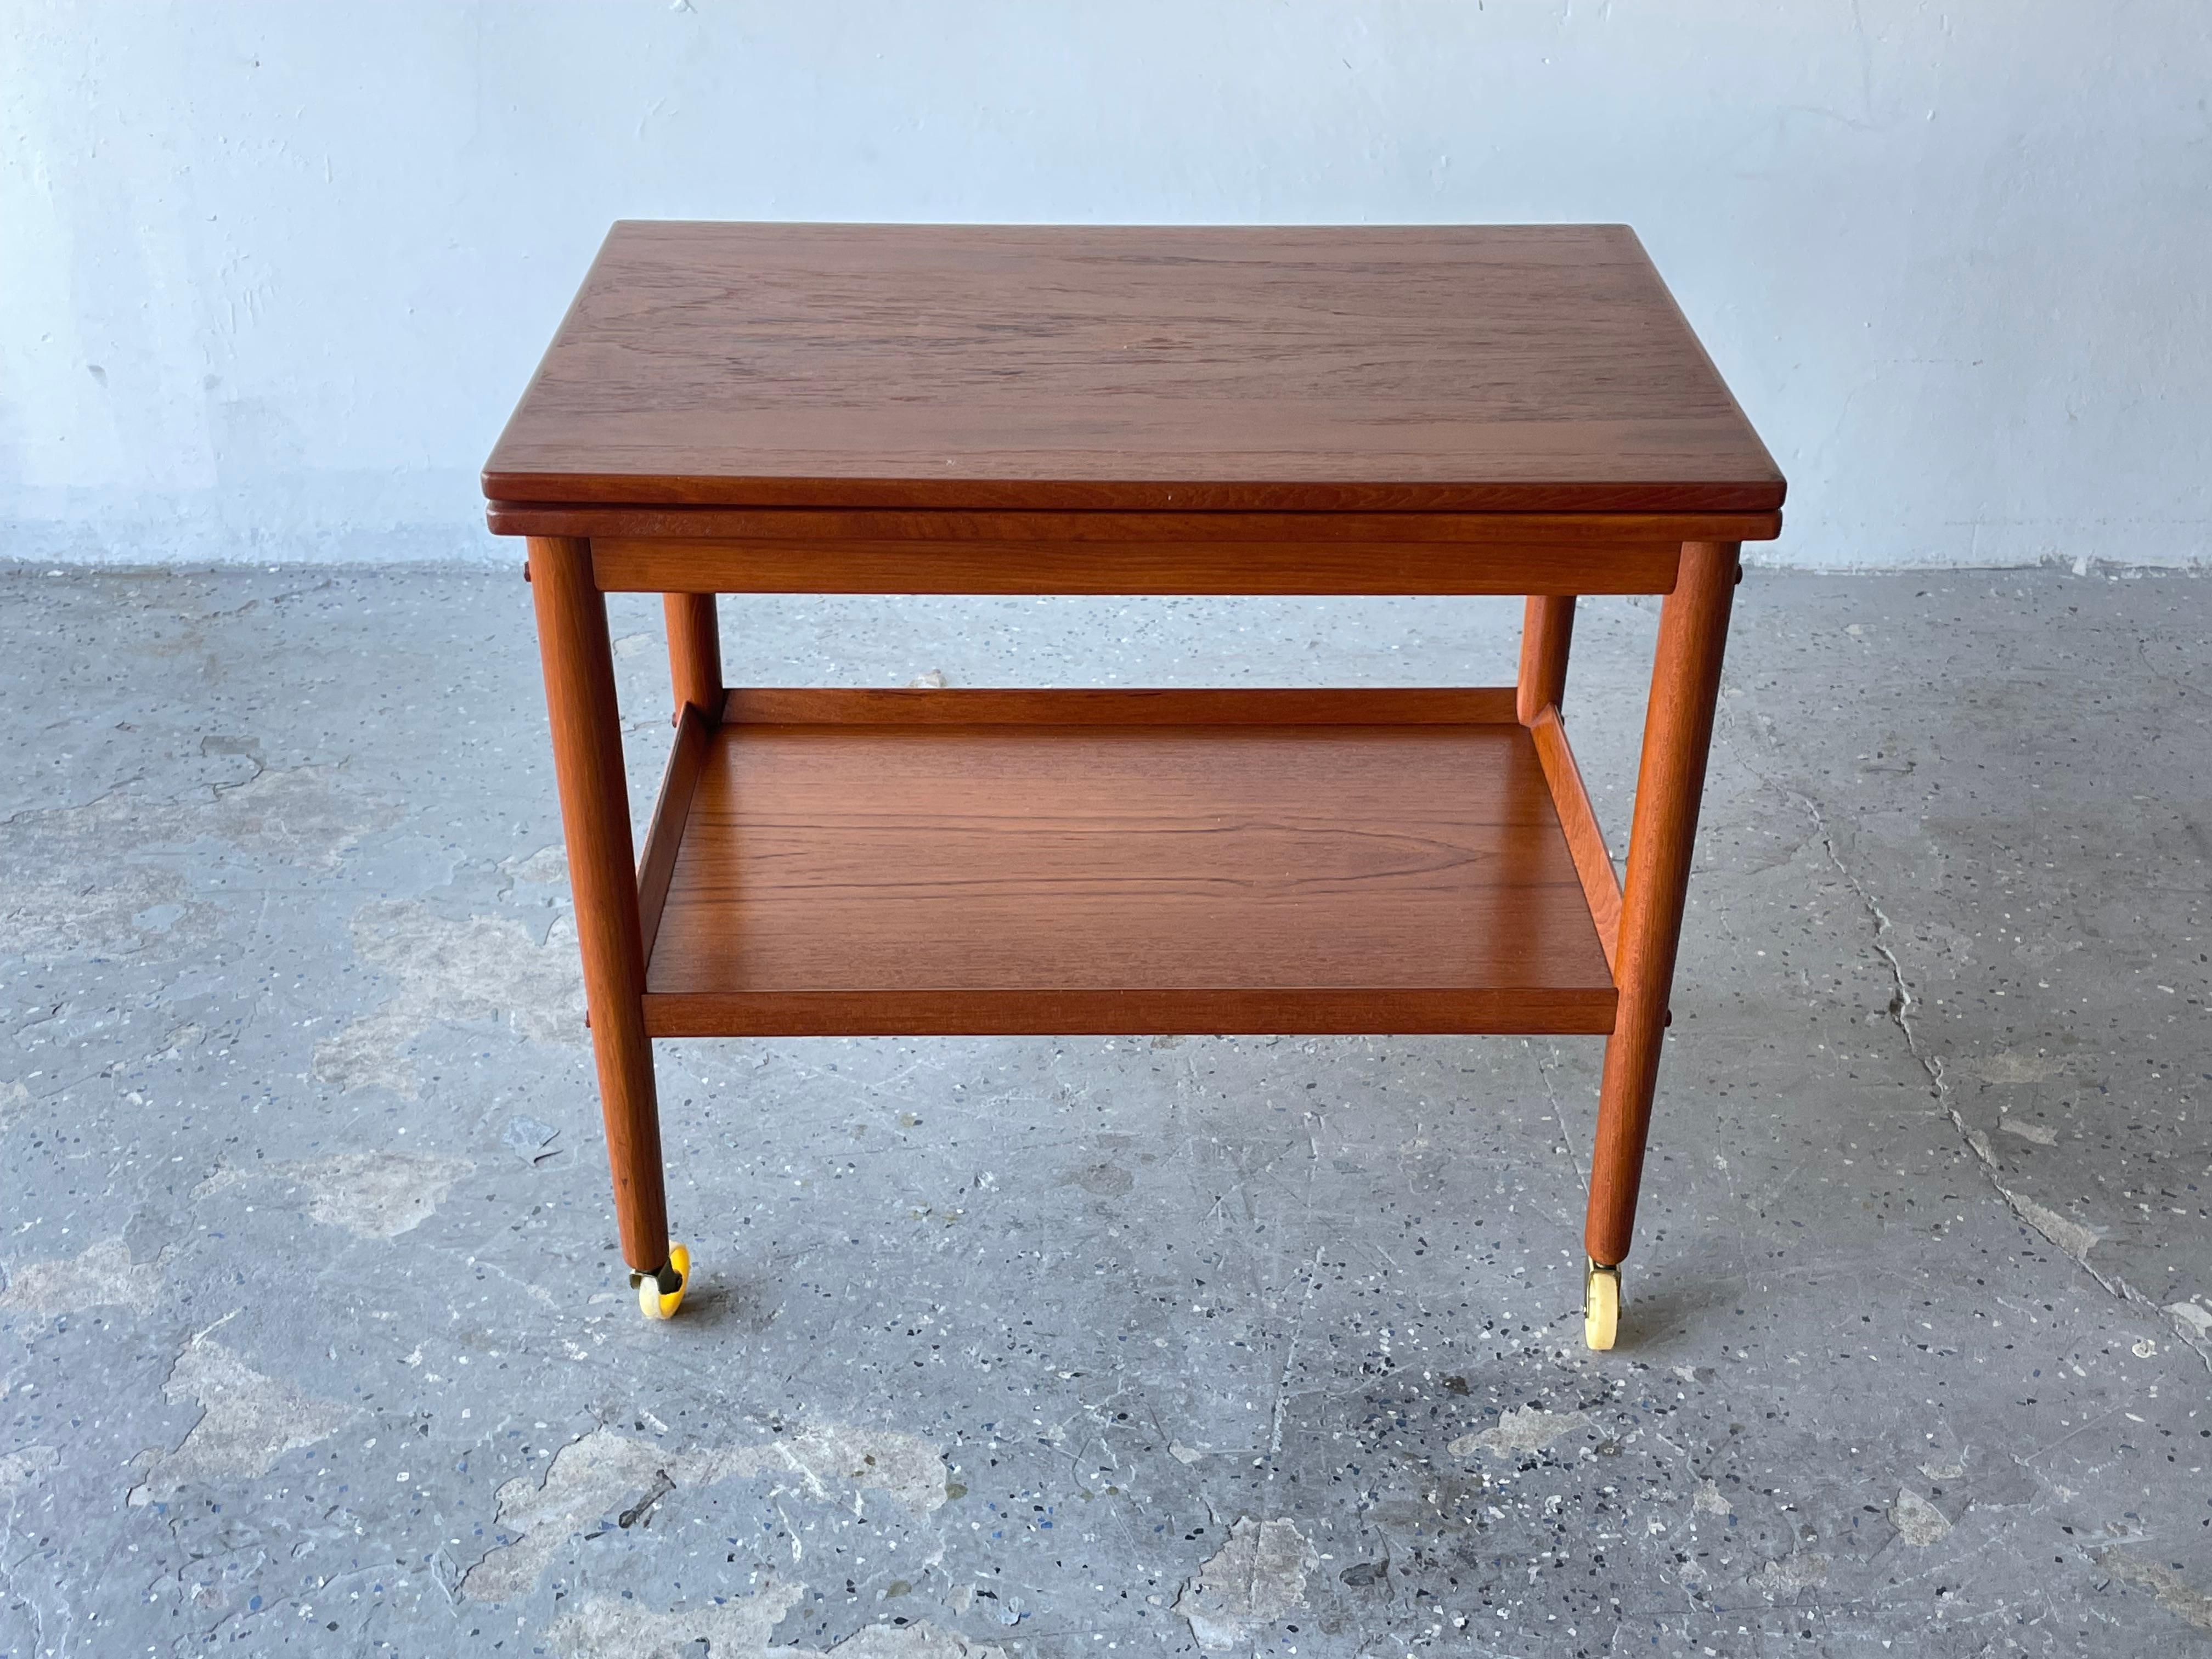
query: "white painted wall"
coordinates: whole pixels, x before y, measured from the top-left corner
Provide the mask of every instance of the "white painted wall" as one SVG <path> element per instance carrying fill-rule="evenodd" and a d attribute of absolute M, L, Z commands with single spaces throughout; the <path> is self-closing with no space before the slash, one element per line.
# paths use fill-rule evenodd
<path fill-rule="evenodd" d="M 0 37 L 0 556 L 121 562 L 511 556 L 482 532 L 475 472 L 609 220 L 618 216 L 1141 222 L 1627 221 L 1637 226 L 1793 482 L 1783 560 L 1827 567 L 2077 559 L 2195 562 L 2212 553 L 2212 6 L 2201 0 L 786 0 L 781 3 L 131 5 L 10 5 Z"/>

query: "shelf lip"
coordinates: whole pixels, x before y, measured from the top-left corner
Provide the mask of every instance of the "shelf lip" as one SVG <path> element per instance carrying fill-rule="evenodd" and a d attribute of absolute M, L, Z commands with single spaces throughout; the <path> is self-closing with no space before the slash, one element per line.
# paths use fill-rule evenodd
<path fill-rule="evenodd" d="M 1623 904 L 1622 888 L 1567 736 L 1564 720 L 1556 705 L 1546 704 L 1528 724 L 1600 940 L 1608 969 L 1618 977 L 1618 949 Z"/>
<path fill-rule="evenodd" d="M 678 713 L 676 734 L 639 861 L 637 881 L 642 961 L 649 969 L 693 794 L 704 764 L 715 719 L 688 702 Z"/>
<path fill-rule="evenodd" d="M 1346 988 L 1240 989 L 1149 987 L 1101 989 L 855 989 L 700 993 L 647 992 L 643 1000 L 646 1030 L 649 1036 L 946 1036 L 1608 1035 L 1613 1028 L 1618 998 L 1613 988 Z"/>
<path fill-rule="evenodd" d="M 1002 689 L 737 688 L 716 711 L 684 708 L 639 870 L 647 1032 L 653 1036 L 809 1035 L 1607 1034 L 1617 1016 L 1612 940 L 1578 859 L 1550 734 L 1518 723 L 1514 687 Z"/>
<path fill-rule="evenodd" d="M 948 725 L 1025 726 L 1500 726 L 1516 723 L 1515 687 L 1369 688 L 1234 687 L 1027 689 L 1013 688 L 738 688 L 726 691 L 721 717 L 724 725 L 784 724 L 809 726 L 901 725 L 920 728 Z"/>

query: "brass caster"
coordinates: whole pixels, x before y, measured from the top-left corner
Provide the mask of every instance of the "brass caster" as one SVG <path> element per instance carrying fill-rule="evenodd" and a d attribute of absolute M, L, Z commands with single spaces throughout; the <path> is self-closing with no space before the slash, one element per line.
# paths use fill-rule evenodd
<path fill-rule="evenodd" d="M 1585 1341 L 1589 1349 L 1601 1352 L 1613 1350 L 1617 1337 L 1620 1303 L 1620 1267 L 1587 1261 L 1584 1295 Z"/>
<path fill-rule="evenodd" d="M 641 1311 L 647 1320 L 667 1320 L 673 1316 L 683 1303 L 690 1276 L 690 1260 L 687 1247 L 679 1243 L 671 1245 L 668 1261 L 656 1274 L 631 1271 L 630 1280 L 637 1293 Z"/>

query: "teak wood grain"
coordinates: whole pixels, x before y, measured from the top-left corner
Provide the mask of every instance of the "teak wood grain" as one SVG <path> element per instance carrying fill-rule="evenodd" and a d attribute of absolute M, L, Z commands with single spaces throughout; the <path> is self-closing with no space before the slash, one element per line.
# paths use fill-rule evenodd
<path fill-rule="evenodd" d="M 744 719 L 742 701 L 854 695 L 736 690 L 699 770 L 647 976 L 646 1020 L 654 1034 L 1096 1031 L 1607 1030 L 1616 994 L 1532 740 L 1510 718 L 1506 692 L 1451 693 L 1509 713 L 1498 724 L 1106 724 L 1078 712 L 1083 700 L 1116 693 L 977 693 L 1029 702 L 1022 721 L 773 724 Z M 1188 701 L 1272 695 L 1176 693 Z"/>
<path fill-rule="evenodd" d="M 686 705 L 697 707 L 711 720 L 719 719 L 724 689 L 716 599 L 712 592 L 663 590 L 665 618 L 676 718 L 679 723 Z"/>
<path fill-rule="evenodd" d="M 737 687 L 726 693 L 722 719 L 726 723 L 888 726 L 913 724 L 1100 726 L 1461 726 L 1504 723 L 1513 720 L 1516 692 L 1511 687 L 1370 688 L 1127 688 L 1042 690 L 1012 688 L 792 688 Z"/>
<path fill-rule="evenodd" d="M 1196 540 L 1181 544 L 813 542 L 790 544 L 609 538 L 593 540 L 595 578 L 603 591 L 919 593 L 1346 595 L 1665 592 L 1673 587 L 1680 544 L 1656 543 L 1572 547 L 1542 542 L 1464 547 L 1442 543 L 1246 543 Z"/>
<path fill-rule="evenodd" d="M 1779 511 L 1667 513 L 1023 511 L 779 508 L 682 506 L 571 505 L 492 501 L 487 520 L 495 533 L 664 540 L 718 540 L 786 544 L 863 541 L 913 545 L 968 542 L 996 544 L 1190 543 L 1451 543 L 1473 550 L 1496 545 L 1606 549 L 1712 539 L 1768 540 L 1780 533 Z"/>
<path fill-rule="evenodd" d="M 1547 704 L 1527 722 L 1559 815 L 1561 823 L 1609 968 L 1618 969 L 1618 944 L 1622 902 L 1621 886 L 1556 706 Z"/>
<path fill-rule="evenodd" d="M 676 735 L 639 862 L 636 884 L 643 962 L 649 963 L 655 947 L 659 926 L 694 793 L 708 751 L 710 734 L 717 722 L 695 703 L 680 703 L 676 718 Z"/>
<path fill-rule="evenodd" d="M 586 994 L 624 1259 L 634 1268 L 652 1271 L 666 1261 L 668 1243 L 655 1077 L 642 1003 L 646 974 L 617 705 L 604 595 L 591 584 L 588 548 L 581 541 L 544 538 L 532 541 L 530 571 Z"/>
<path fill-rule="evenodd" d="M 1630 1248 L 1722 669 L 1741 550 L 1734 543 L 1686 546 L 1681 579 L 1662 608 L 1632 819 L 1616 959 L 1621 995 L 1618 1021 L 1605 1054 L 1585 1234 L 1588 1255 L 1601 1264 L 1621 1261 Z"/>
<path fill-rule="evenodd" d="M 1516 713 L 1522 725 L 1533 726 L 1539 714 L 1547 708 L 1555 710 L 1563 704 L 1576 605 L 1575 597 L 1532 592 L 1525 603 Z"/>
<path fill-rule="evenodd" d="M 484 471 L 492 528 L 531 539 L 549 712 L 624 1260 L 655 1273 L 669 1253 L 650 1038 L 691 1035 L 1281 1032 L 1608 1033 L 1584 1241 L 1596 1262 L 1618 1264 L 1630 1247 L 1740 544 L 1778 535 L 1784 483 L 1635 240 L 1624 226 L 1261 229 L 617 224 Z M 1025 593 L 1508 593 L 1530 595 L 1521 672 L 1511 689 L 1053 691 L 725 689 L 714 594 L 721 591 Z M 1665 593 L 1625 882 L 1617 879 L 1560 720 L 1577 594 Z M 677 739 L 641 860 L 634 867 L 605 592 L 665 593 Z"/>
<path fill-rule="evenodd" d="M 797 225 L 627 222 L 615 225 L 484 471 L 486 496 L 511 502 L 972 508 L 1764 512 L 1781 505 L 1784 482 L 1626 226 L 1225 228 Z"/>

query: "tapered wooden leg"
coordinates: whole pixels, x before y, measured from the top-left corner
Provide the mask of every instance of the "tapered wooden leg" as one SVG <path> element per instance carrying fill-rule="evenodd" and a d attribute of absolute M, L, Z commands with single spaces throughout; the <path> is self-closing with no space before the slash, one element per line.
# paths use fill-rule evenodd
<path fill-rule="evenodd" d="M 605 599 L 592 580 L 588 543 L 575 538 L 531 538 L 530 568 L 581 956 L 623 1253 L 632 1269 L 656 1273 L 669 1262 L 669 1248 L 653 1057 L 642 1017 L 644 973 L 631 831 Z"/>
<path fill-rule="evenodd" d="M 1516 701 L 1517 718 L 1524 726 L 1532 724 L 1544 708 L 1562 705 L 1577 600 L 1574 596 L 1533 595 L 1526 599 Z"/>
<path fill-rule="evenodd" d="M 716 596 L 710 593 L 666 593 L 664 601 L 676 717 L 679 721 L 683 708 L 688 703 L 697 706 L 711 725 L 720 725 L 724 690 L 720 644 Z"/>
<path fill-rule="evenodd" d="M 1740 548 L 1731 542 L 1686 544 L 1675 589 L 1663 603 L 1632 828 L 1615 976 L 1620 994 L 1615 1027 L 1607 1044 L 1586 1228 L 1587 1254 L 1598 1265 L 1618 1265 L 1629 1251 L 1734 589 Z"/>

